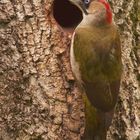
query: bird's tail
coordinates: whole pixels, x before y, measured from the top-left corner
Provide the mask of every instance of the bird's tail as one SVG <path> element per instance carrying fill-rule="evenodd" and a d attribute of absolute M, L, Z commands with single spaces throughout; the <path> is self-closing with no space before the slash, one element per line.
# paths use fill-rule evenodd
<path fill-rule="evenodd" d="M 112 111 L 107 113 L 100 111 L 93 106 L 88 99 L 86 95 L 87 94 L 83 94 L 83 99 L 85 103 L 85 129 L 84 136 L 83 134 L 82 140 L 106 140 L 106 134 L 109 127 L 111 123 L 113 115 L 113 112 Z"/>

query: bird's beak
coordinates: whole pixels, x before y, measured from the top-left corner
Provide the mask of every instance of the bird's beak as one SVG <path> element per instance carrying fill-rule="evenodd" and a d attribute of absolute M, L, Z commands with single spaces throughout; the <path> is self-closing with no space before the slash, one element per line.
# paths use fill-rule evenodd
<path fill-rule="evenodd" d="M 70 2 L 76 6 L 86 15 L 88 15 L 88 11 L 87 13 L 86 8 L 82 0 L 69 0 Z"/>

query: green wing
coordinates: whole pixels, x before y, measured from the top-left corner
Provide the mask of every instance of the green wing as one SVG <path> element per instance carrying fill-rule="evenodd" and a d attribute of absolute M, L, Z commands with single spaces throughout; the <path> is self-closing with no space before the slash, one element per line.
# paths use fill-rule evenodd
<path fill-rule="evenodd" d="M 88 30 L 87 30 L 80 28 L 82 29 L 77 29 L 76 33 L 74 37 L 74 52 L 76 61 L 79 63 L 79 67 L 82 81 L 83 81 L 83 86 L 88 97 L 92 104 L 96 107 L 104 111 L 111 110 L 109 109 L 113 108 L 116 102 L 119 91 L 122 65 L 121 60 L 121 50 L 119 36 L 117 31 L 117 29 L 115 33 L 111 31 L 111 34 L 108 34 L 108 31 L 103 33 L 96 29 L 92 30 L 94 31 Z M 114 29 L 109 29 L 112 30 Z"/>

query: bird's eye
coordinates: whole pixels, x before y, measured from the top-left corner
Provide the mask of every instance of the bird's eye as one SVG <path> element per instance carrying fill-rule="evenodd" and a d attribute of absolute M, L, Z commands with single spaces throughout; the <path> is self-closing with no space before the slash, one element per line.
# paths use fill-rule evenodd
<path fill-rule="evenodd" d="M 84 0 L 84 2 L 86 5 L 90 3 L 90 0 Z"/>

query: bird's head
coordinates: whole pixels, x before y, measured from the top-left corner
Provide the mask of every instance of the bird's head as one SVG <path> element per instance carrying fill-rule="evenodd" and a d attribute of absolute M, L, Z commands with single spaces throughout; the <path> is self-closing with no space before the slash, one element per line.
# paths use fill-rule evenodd
<path fill-rule="evenodd" d="M 83 13 L 83 22 L 82 20 L 81 24 L 85 24 L 85 25 L 89 24 L 93 25 L 94 23 L 94 25 L 111 24 L 112 22 L 112 13 L 109 3 L 105 0 L 68 0 L 71 2 L 79 8 Z"/>

